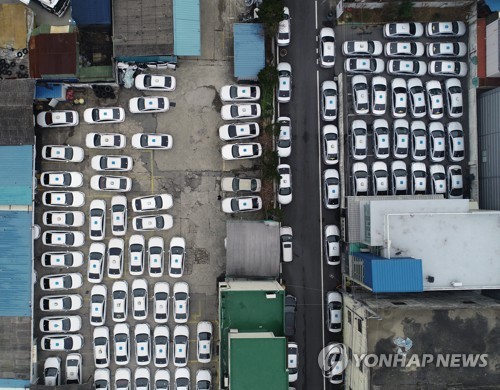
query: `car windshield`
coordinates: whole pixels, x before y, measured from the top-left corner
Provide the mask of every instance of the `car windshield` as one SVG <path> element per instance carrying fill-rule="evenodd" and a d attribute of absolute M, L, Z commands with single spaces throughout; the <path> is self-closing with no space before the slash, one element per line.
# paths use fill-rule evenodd
<path fill-rule="evenodd" d="M 178 246 L 172 246 L 170 250 L 172 255 L 182 255 L 184 251 L 184 249 L 182 247 Z"/>
<path fill-rule="evenodd" d="M 232 117 L 236 118 L 239 117 L 238 106 L 234 105 L 233 104 L 230 108 L 230 112 Z"/>

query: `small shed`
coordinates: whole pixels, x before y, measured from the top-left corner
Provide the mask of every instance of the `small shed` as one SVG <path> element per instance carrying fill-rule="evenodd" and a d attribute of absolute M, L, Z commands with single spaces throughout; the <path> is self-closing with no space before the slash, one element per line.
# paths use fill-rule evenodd
<path fill-rule="evenodd" d="M 31 37 L 29 51 L 30 49 L 30 74 L 32 78 L 67 79 L 71 79 L 75 78 L 78 72 L 77 33 L 73 32 L 71 33 L 64 33 L 42 34 Z"/>
<path fill-rule="evenodd" d="M 233 25 L 234 41 L 234 77 L 239 80 L 258 80 L 258 74 L 265 66 L 265 42 L 264 29 L 262 24 L 254 23 L 236 23 Z"/>

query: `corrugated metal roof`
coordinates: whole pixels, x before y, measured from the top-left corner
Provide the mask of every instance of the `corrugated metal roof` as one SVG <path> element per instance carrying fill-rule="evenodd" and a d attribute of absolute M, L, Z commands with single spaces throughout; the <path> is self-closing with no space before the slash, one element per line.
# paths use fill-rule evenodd
<path fill-rule="evenodd" d="M 31 205 L 33 198 L 33 147 L 30 145 L 22 145 L 20 146 L 0 146 L 0 205 L 10 206 L 13 205 Z"/>
<path fill-rule="evenodd" d="M 76 24 L 80 26 L 91 25 L 111 25 L 111 0 L 72 0 L 71 4 L 72 12 L 72 17 L 76 22 Z"/>
<path fill-rule="evenodd" d="M 199 0 L 173 0 L 173 16 L 174 38 L 174 54 L 180 56 L 201 56 L 201 46 L 200 13 L 200 4 Z"/>
<path fill-rule="evenodd" d="M 53 34 L 41 34 L 36 36 L 32 36 L 29 43 L 29 60 L 30 74 L 32 78 L 50 78 L 50 76 L 55 76 L 66 75 L 73 76 L 77 74 L 77 33 L 55 33 Z"/>
<path fill-rule="evenodd" d="M 234 39 L 234 76 L 240 80 L 256 80 L 258 74 L 265 66 L 265 48 L 264 29 L 262 24 L 252 23 L 236 23 L 233 25 Z"/>
<path fill-rule="evenodd" d="M 359 252 L 353 254 L 353 256 L 362 259 L 364 264 L 363 270 L 364 274 L 363 281 L 366 285 L 371 287 L 373 292 L 377 293 L 388 292 L 422 292 L 423 288 L 422 263 L 420 259 L 406 258 L 395 258 L 389 259 L 377 256 L 370 253 L 363 253 Z"/>
<path fill-rule="evenodd" d="M 32 212 L 16 211 L 0 211 L 0 316 L 31 316 L 32 267 L 32 248 L 33 244 L 32 231 Z"/>

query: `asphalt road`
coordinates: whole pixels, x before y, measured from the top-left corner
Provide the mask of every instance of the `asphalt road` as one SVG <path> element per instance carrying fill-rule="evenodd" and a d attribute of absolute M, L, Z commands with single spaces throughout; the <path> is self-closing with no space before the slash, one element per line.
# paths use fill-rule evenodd
<path fill-rule="evenodd" d="M 322 348 L 331 341 L 341 341 L 341 336 L 337 334 L 335 338 L 325 328 L 325 311 L 324 300 L 326 291 L 334 289 L 340 282 L 340 267 L 328 266 L 323 257 L 322 240 L 324 224 L 339 224 L 340 216 L 338 210 L 327 210 L 323 207 L 321 188 L 321 177 L 324 166 L 321 161 L 319 139 L 322 123 L 319 116 L 319 86 L 322 81 L 333 78 L 333 70 L 320 69 L 317 63 L 317 46 L 316 36 L 326 19 L 328 11 L 328 2 L 321 2 L 297 0 L 286 0 L 284 4 L 290 8 L 292 30 L 291 43 L 286 49 L 288 53 L 279 60 L 289 62 L 292 67 L 292 97 L 290 103 L 280 105 L 280 115 L 290 116 L 292 123 L 292 152 L 291 157 L 282 161 L 291 164 L 293 183 L 293 200 L 290 206 L 284 206 L 284 225 L 292 226 L 294 235 L 294 261 L 283 265 L 283 273 L 287 290 L 297 297 L 298 308 L 295 340 L 299 345 L 299 380 L 292 384 L 296 389 L 329 389 L 334 387 L 324 380 L 318 364 L 318 356 Z"/>

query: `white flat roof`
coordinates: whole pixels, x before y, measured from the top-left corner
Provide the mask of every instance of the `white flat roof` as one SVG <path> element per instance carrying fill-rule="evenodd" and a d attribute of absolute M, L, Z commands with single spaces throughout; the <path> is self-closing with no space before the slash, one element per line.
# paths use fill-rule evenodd
<path fill-rule="evenodd" d="M 462 213 L 405 213 L 397 214 L 393 212 L 387 216 L 387 227 L 384 231 L 384 240 L 388 245 L 384 244 L 383 257 L 411 257 L 422 260 L 424 290 L 467 290 L 500 288 L 500 211 L 475 211 Z M 430 275 L 435 279 L 432 284 L 427 279 Z"/>

